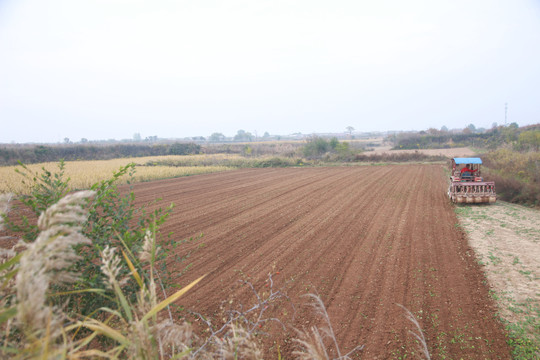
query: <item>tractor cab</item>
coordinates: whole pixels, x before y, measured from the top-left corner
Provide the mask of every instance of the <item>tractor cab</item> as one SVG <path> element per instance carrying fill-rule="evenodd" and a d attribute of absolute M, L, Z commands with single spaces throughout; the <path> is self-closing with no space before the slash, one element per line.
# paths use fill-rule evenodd
<path fill-rule="evenodd" d="M 479 158 L 452 158 L 452 174 L 451 178 L 452 182 L 482 182 L 483 178 L 481 173 L 481 169 L 482 160 Z"/>
<path fill-rule="evenodd" d="M 448 195 L 452 202 L 457 203 L 493 203 L 496 201 L 495 182 L 484 182 L 481 171 L 482 160 L 479 158 L 452 158 L 452 167 Z"/>

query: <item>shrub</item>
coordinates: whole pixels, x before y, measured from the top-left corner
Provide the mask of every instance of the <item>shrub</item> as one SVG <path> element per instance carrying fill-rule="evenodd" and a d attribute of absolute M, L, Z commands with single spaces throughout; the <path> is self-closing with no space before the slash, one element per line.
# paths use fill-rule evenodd
<path fill-rule="evenodd" d="M 0 357 L 5 358 L 38 359 L 75 358 L 113 358 L 160 359 L 189 354 L 192 335 L 189 324 L 175 324 L 169 319 L 159 319 L 156 314 L 181 296 L 203 278 L 198 279 L 164 300 L 158 301 L 155 290 L 154 266 L 159 249 L 151 232 L 146 233 L 144 246 L 137 252 L 139 261 L 129 249 L 124 247 L 122 251 L 134 282 L 138 285 L 137 296 L 132 299 L 124 292 L 121 279 L 122 267 L 116 248 L 107 245 L 99 254 L 100 273 L 106 278 L 106 284 L 112 293 L 111 306 L 95 308 L 89 317 L 74 312 L 66 313 L 62 306 L 53 306 L 55 295 L 54 286 L 77 283 L 80 273 L 72 270 L 82 256 L 79 246 L 92 242 L 80 232 L 89 215 L 88 199 L 96 195 L 95 191 L 84 191 L 68 195 L 41 213 L 38 221 L 39 233 L 34 242 L 18 245 L 26 247 L 24 251 L 0 250 L 0 281 L 4 284 L 0 289 L 0 326 L 4 332 L 0 340 Z M 146 277 L 136 269 L 135 262 L 150 270 Z M 103 289 L 89 289 L 85 294 L 102 293 Z M 4 215 L 7 206 L 0 204 L 3 210 L 0 215 Z M 106 340 L 99 345 L 93 339 Z"/>
<path fill-rule="evenodd" d="M 345 142 L 339 142 L 335 136 L 328 141 L 322 137 L 314 136 L 307 140 L 306 145 L 302 148 L 302 152 L 305 157 L 309 159 L 321 159 L 328 162 L 343 161 L 352 161 L 356 152 L 351 150 L 349 143 Z"/>
<path fill-rule="evenodd" d="M 503 200 L 512 202 L 537 206 L 540 205 L 540 153 L 535 151 L 527 152 L 519 152 L 507 148 L 503 148 L 486 154 L 482 156 L 485 166 L 484 171 L 485 179 L 495 181 L 498 197 Z"/>
<path fill-rule="evenodd" d="M 92 242 L 77 245 L 76 249 L 79 256 L 73 264 L 73 269 L 81 275 L 77 282 L 69 285 L 69 289 L 59 285 L 54 285 L 56 292 L 77 291 L 70 298 L 69 307 L 72 311 L 83 314 L 88 314 L 100 307 L 109 305 L 110 301 L 107 296 L 112 294 L 106 285 L 107 279 L 99 269 L 99 260 L 103 249 L 107 246 L 118 246 L 121 242 L 132 251 L 137 251 L 142 245 L 147 231 L 155 231 L 166 219 L 173 207 L 164 210 L 159 208 L 148 214 L 146 210 L 147 206 L 134 207 L 135 195 L 131 190 L 122 196 L 117 186 L 119 179 L 125 176 L 132 178 L 135 170 L 134 164 L 129 164 L 119 169 L 110 179 L 96 183 L 91 188 L 94 195 L 88 205 L 88 220 L 82 224 L 81 232 Z M 21 170 L 18 171 L 31 189 L 30 194 L 18 196 L 24 208 L 31 210 L 31 216 L 22 215 L 20 220 L 4 216 L 6 227 L 11 233 L 21 233 L 27 244 L 36 241 L 39 233 L 39 223 L 35 222 L 44 212 L 70 191 L 69 179 L 64 179 L 64 162 L 60 161 L 57 173 L 52 173 L 44 169 L 41 174 L 32 174 L 28 168 L 21 164 Z M 124 284 L 124 290 L 131 296 L 135 296 L 135 285 L 132 281 Z M 125 276 L 130 272 L 124 267 L 119 275 Z M 91 289 L 99 289 L 104 293 L 94 292 L 86 293 Z M 57 301 L 60 303 L 65 300 L 59 297 Z"/>
<path fill-rule="evenodd" d="M 263 168 L 270 167 L 282 167 L 297 166 L 301 164 L 301 160 L 299 159 L 292 159 L 286 158 L 275 157 L 271 158 L 258 160 L 254 163 L 254 167 L 259 167 Z"/>
<path fill-rule="evenodd" d="M 323 138 L 317 136 L 313 136 L 308 139 L 306 145 L 302 149 L 303 155 L 307 158 L 315 158 L 319 157 L 324 154 L 331 149 L 329 142 Z"/>

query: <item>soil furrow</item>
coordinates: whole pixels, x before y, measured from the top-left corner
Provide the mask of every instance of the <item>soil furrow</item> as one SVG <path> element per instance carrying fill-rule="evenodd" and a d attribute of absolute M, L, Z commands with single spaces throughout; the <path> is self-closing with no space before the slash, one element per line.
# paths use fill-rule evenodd
<path fill-rule="evenodd" d="M 280 302 L 268 310 L 268 316 L 279 317 L 287 326 L 286 330 L 271 324 L 262 327 L 270 335 L 261 337 L 269 359 L 277 356 L 276 343 L 280 346 L 282 356 L 290 359 L 294 346 L 289 339 L 297 335 L 293 328 L 301 329 L 320 324 L 320 319 L 305 303 L 305 294 L 316 291 L 326 304 L 342 353 L 358 344 L 366 345 L 358 357 L 368 359 L 413 358 L 419 355 L 419 347 L 408 331 L 414 328 L 398 304 L 402 304 L 413 313 L 424 331 L 432 358 L 510 358 L 502 326 L 495 318 L 495 311 L 481 272 L 461 230 L 455 226 L 457 219 L 446 197 L 444 175 L 441 166 L 408 165 L 318 168 L 251 169 L 135 185 L 138 202 L 163 197 L 156 206 L 163 206 L 173 202 L 179 205 L 161 232 L 174 232 L 173 241 L 203 233 L 203 238 L 171 249 L 167 265 L 173 276 L 180 274 L 187 263 L 193 266 L 176 280 L 180 287 L 204 273 L 210 274 L 178 303 L 214 318 L 219 323 L 223 306 L 234 308 L 253 304 L 254 297 L 237 280 L 248 280 L 263 294 L 268 291 L 266 280 L 269 273 L 273 273 L 274 289 L 281 289 L 288 294 L 290 301 Z M 180 263 L 179 258 L 189 253 L 189 258 Z M 329 341 L 329 352 L 334 354 Z"/>

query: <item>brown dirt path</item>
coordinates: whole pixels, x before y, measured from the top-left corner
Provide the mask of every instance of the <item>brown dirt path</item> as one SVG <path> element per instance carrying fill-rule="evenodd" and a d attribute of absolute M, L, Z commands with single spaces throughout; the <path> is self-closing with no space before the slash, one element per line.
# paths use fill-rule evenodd
<path fill-rule="evenodd" d="M 343 353 L 359 344 L 366 345 L 357 357 L 365 359 L 420 358 L 417 344 L 408 332 L 412 327 L 397 304 L 402 304 L 415 315 L 424 331 L 432 358 L 473 359 L 510 359 L 502 326 L 495 318 L 495 308 L 488 295 L 488 287 L 464 235 L 457 225 L 456 215 L 446 197 L 446 184 L 442 167 L 434 165 L 409 165 L 317 168 L 253 169 L 159 181 L 134 185 L 138 201 L 145 202 L 161 197 L 160 206 L 176 203 L 175 211 L 162 229 L 163 235 L 173 230 L 175 242 L 204 233 L 203 238 L 171 249 L 167 266 L 178 274 L 189 263 L 191 268 L 176 281 L 182 286 L 204 273 L 209 275 L 178 303 L 208 316 L 218 316 L 222 307 L 248 306 L 254 303 L 253 297 L 237 280 L 249 279 L 261 293 L 268 290 L 265 283 L 268 273 L 274 273 L 274 289 L 283 289 L 291 300 L 269 310 L 268 316 L 280 317 L 288 329 L 268 325 L 263 328 L 271 335 L 264 338 L 268 358 L 277 358 L 277 343 L 284 358 L 290 358 L 294 347 L 290 339 L 296 336 L 293 328 L 301 329 L 320 323 L 320 319 L 306 305 L 305 293 L 317 292 L 325 303 Z M 188 258 L 181 263 L 179 257 L 187 254 Z"/>

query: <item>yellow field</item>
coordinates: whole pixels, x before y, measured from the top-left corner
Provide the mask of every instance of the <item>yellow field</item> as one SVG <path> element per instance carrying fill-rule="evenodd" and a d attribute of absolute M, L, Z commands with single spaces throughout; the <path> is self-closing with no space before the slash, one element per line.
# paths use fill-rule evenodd
<path fill-rule="evenodd" d="M 212 159 L 217 160 L 228 158 L 235 158 L 235 156 L 221 154 L 217 155 L 191 155 L 185 156 L 177 155 L 152 157 L 127 158 L 107 160 L 75 161 L 66 161 L 65 166 L 65 176 L 70 178 L 70 186 L 74 189 L 81 189 L 89 187 L 96 182 L 108 179 L 121 167 L 131 163 L 137 164 L 134 179 L 137 182 L 176 177 L 224 171 L 231 170 L 231 167 L 223 166 L 196 166 L 201 162 L 207 162 Z M 19 166 L 6 166 L 0 168 L 0 193 L 10 192 L 15 193 L 28 193 L 29 189 L 27 185 L 22 184 L 23 177 L 14 171 Z M 54 173 L 58 171 L 58 163 L 47 163 L 34 164 L 26 166 L 34 173 L 41 173 L 42 167 Z M 177 167 L 169 166 L 139 166 L 149 163 L 162 160 L 179 161 L 194 165 Z M 127 176 L 122 182 L 127 182 Z"/>

